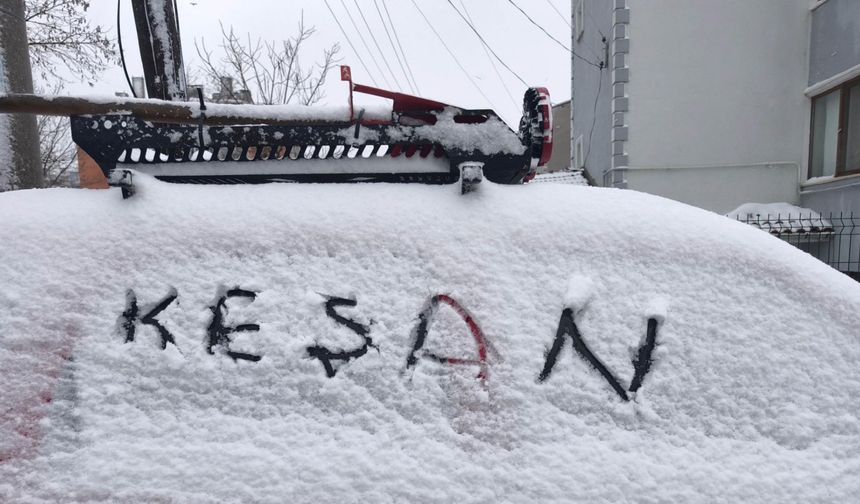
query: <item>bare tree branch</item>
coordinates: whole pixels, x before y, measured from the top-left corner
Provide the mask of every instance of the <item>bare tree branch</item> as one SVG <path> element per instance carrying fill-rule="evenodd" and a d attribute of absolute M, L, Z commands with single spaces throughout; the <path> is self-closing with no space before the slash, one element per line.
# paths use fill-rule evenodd
<path fill-rule="evenodd" d="M 27 24 L 31 63 L 35 72 L 45 81 L 66 81 L 68 75 L 78 75 L 86 79 L 93 79 L 115 55 L 113 42 L 100 26 L 91 24 L 86 14 L 89 7 L 89 0 L 25 0 L 25 17 Z"/>
<path fill-rule="evenodd" d="M 221 38 L 217 53 L 207 47 L 205 40 L 195 40 L 195 47 L 200 63 L 200 70 L 218 89 L 225 77 L 231 78 L 241 89 L 250 91 L 255 102 L 265 104 L 283 104 L 295 102 L 310 104 L 317 102 L 323 97 L 322 88 L 329 71 L 337 65 L 340 47 L 337 43 L 324 50 L 321 62 L 306 67 L 301 64 L 300 57 L 304 42 L 311 38 L 316 30 L 312 27 L 306 27 L 302 17 L 299 22 L 296 34 L 283 41 L 271 41 L 260 38 L 252 39 L 250 34 L 240 38 L 233 28 L 221 27 Z M 228 90 L 230 100 L 241 101 L 236 90 Z"/>
<path fill-rule="evenodd" d="M 47 88 L 52 94 L 58 94 L 70 75 L 76 75 L 91 81 L 115 56 L 113 42 L 100 26 L 91 24 L 86 14 L 89 4 L 89 0 L 25 0 L 25 17 L 28 35 L 31 64 L 41 92 Z M 37 119 L 44 184 L 48 187 L 67 185 L 67 173 L 75 166 L 76 148 L 71 138 L 68 118 L 41 116 Z"/>

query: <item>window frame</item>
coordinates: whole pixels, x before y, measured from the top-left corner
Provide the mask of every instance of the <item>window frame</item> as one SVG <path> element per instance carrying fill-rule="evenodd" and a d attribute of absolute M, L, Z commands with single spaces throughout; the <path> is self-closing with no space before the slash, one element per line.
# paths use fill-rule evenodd
<path fill-rule="evenodd" d="M 578 0 L 578 1 L 575 7 L 574 23 L 575 35 L 575 40 L 580 41 L 584 33 L 585 23 L 585 0 Z"/>
<path fill-rule="evenodd" d="M 575 169 L 584 169 L 584 142 L 583 135 L 579 135 L 574 142 L 574 154 L 573 158 L 574 164 Z"/>
<path fill-rule="evenodd" d="M 815 143 L 815 112 L 816 100 L 835 91 L 838 91 L 839 101 L 837 136 L 836 163 L 833 178 L 849 175 L 860 174 L 860 163 L 853 167 L 847 167 L 847 148 L 849 135 L 848 128 L 850 101 L 850 92 L 853 87 L 860 86 L 860 77 L 856 77 L 841 84 L 827 89 L 810 97 L 810 113 L 809 154 L 807 162 L 807 180 L 811 179 L 810 172 L 813 162 Z M 856 132 L 860 136 L 860 131 Z"/>

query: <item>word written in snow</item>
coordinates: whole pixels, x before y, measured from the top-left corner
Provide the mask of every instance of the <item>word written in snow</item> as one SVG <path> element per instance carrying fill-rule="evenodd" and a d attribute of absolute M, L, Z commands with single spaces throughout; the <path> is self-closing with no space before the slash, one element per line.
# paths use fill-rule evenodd
<path fill-rule="evenodd" d="M 572 309 L 566 308 L 563 312 L 561 317 L 554 342 L 546 357 L 545 365 L 539 376 L 539 381 L 543 382 L 548 379 L 556 363 L 558 356 L 562 349 L 566 336 L 571 338 L 574 350 L 600 374 L 609 384 L 622 400 L 629 401 L 628 394 L 614 375 L 597 356 L 592 353 L 584 341 L 577 327 Z M 652 363 L 652 355 L 656 346 L 657 326 L 657 320 L 651 317 L 648 321 L 645 341 L 639 347 L 636 359 L 632 363 L 634 367 L 634 376 L 628 389 L 631 392 L 635 393 L 641 386 L 645 377 L 650 370 Z"/>
<path fill-rule="evenodd" d="M 445 365 L 477 365 L 481 369 L 477 377 L 484 382 L 488 377 L 488 355 L 489 343 L 476 321 L 459 302 L 447 295 L 435 295 L 427 302 L 418 317 L 418 322 L 412 332 L 412 344 L 406 363 L 407 369 L 415 366 L 422 358 Z M 587 346 L 576 324 L 573 310 L 567 307 L 562 313 L 554 340 L 538 378 L 539 382 L 544 382 L 550 377 L 567 337 L 571 339 L 574 351 L 602 376 L 622 400 L 629 401 L 628 391 L 634 393 L 640 389 L 653 364 L 653 352 L 656 348 L 658 323 L 655 318 L 648 318 L 646 337 L 641 344 L 633 361 L 634 375 L 626 391 L 618 379 Z M 424 349 L 430 327 L 440 305 L 446 305 L 453 309 L 467 325 L 474 339 L 478 353 L 478 359 L 466 359 L 440 356 Z M 338 370 L 332 362 L 344 363 L 363 357 L 371 347 L 380 352 L 370 336 L 370 327 L 340 315 L 334 308 L 340 306 L 355 307 L 357 300 L 326 295 L 325 314 L 337 323 L 349 329 L 365 340 L 361 346 L 351 350 L 332 350 L 319 344 L 307 347 L 308 356 L 320 360 L 328 378 L 334 377 Z M 207 330 L 208 339 L 207 352 L 214 355 L 214 347 L 222 347 L 227 355 L 235 360 L 260 361 L 262 356 L 230 350 L 231 333 L 261 330 L 258 324 L 225 325 L 224 320 L 227 313 L 226 300 L 236 297 L 254 300 L 257 293 L 236 287 L 221 293 L 215 305 L 209 308 L 213 315 Z M 119 326 L 125 331 L 125 343 L 134 342 L 137 324 L 153 326 L 159 332 L 162 350 L 170 343 L 176 346 L 175 337 L 155 318 L 179 296 L 172 288 L 164 299 L 145 308 L 146 313 L 142 315 L 134 291 L 128 290 L 126 297 L 126 309 L 121 313 Z"/>
<path fill-rule="evenodd" d="M 353 307 L 357 305 L 357 300 L 326 296 L 325 311 L 327 316 L 339 324 L 348 328 L 364 339 L 364 344 L 360 347 L 349 351 L 341 350 L 336 352 L 320 345 L 308 346 L 307 351 L 309 356 L 320 360 L 324 367 L 327 377 L 334 377 L 337 372 L 331 361 L 340 361 L 347 362 L 353 359 L 358 359 L 367 353 L 369 347 L 379 350 L 370 337 L 370 328 L 355 321 L 342 316 L 335 311 L 335 306 L 346 306 Z"/>

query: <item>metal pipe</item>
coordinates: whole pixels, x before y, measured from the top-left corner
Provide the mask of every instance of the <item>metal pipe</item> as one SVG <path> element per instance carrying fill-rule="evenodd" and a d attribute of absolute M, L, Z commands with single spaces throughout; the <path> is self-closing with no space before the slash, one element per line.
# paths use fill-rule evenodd
<path fill-rule="evenodd" d="M 174 102 L 159 100 L 142 100 L 128 99 L 96 100 L 78 97 L 56 96 L 44 96 L 28 94 L 9 94 L 0 96 L 0 113 L 66 116 L 123 114 L 132 115 L 147 121 L 172 124 L 237 125 L 246 124 L 292 125 L 315 124 L 351 124 L 346 115 L 342 121 L 334 120 L 298 120 L 278 116 L 278 106 L 250 105 L 208 104 L 205 114 L 201 114 L 199 105 L 191 102 Z"/>

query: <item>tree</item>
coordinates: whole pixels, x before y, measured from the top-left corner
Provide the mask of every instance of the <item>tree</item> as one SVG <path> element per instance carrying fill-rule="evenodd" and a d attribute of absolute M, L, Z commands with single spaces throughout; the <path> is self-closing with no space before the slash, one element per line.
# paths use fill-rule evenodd
<path fill-rule="evenodd" d="M 25 18 L 27 25 L 31 63 L 34 69 L 44 81 L 68 81 L 70 74 L 89 80 L 94 78 L 115 56 L 113 42 L 100 26 L 91 24 L 86 15 L 89 5 L 89 0 L 27 0 L 25 4 Z"/>
<path fill-rule="evenodd" d="M 91 24 L 86 14 L 89 7 L 88 0 L 25 0 L 25 15 L 31 63 L 38 83 L 37 90 L 49 89 L 52 94 L 60 93 L 65 83 L 71 81 L 71 75 L 91 82 L 115 56 L 113 42 L 100 26 Z M 40 116 L 37 121 L 39 135 L 41 165 L 44 187 L 67 186 L 67 174 L 75 164 L 76 149 L 71 139 L 69 121 L 67 117 Z"/>
<path fill-rule="evenodd" d="M 195 47 L 201 62 L 201 70 L 208 80 L 220 87 L 225 78 L 230 78 L 242 88 L 250 91 L 256 104 L 284 104 L 297 102 L 305 105 L 315 103 L 323 97 L 322 87 L 329 72 L 338 62 L 339 44 L 335 44 L 324 50 L 321 61 L 308 67 L 301 65 L 300 56 L 304 43 L 314 35 L 315 28 L 306 26 L 301 17 L 296 35 L 281 41 L 270 41 L 259 38 L 252 40 L 250 33 L 241 39 L 232 27 L 228 29 L 221 25 L 220 55 L 216 56 L 206 46 L 205 41 L 195 41 Z M 237 92 L 227 88 L 230 98 L 236 101 L 242 101 Z"/>
<path fill-rule="evenodd" d="M 40 160 L 44 187 L 52 187 L 67 186 L 69 171 L 75 166 L 76 156 L 76 148 L 70 136 L 70 123 L 68 117 L 54 116 L 37 116 L 37 125 L 40 141 Z M 51 94 L 58 94 L 62 84 L 57 84 L 53 89 Z"/>

